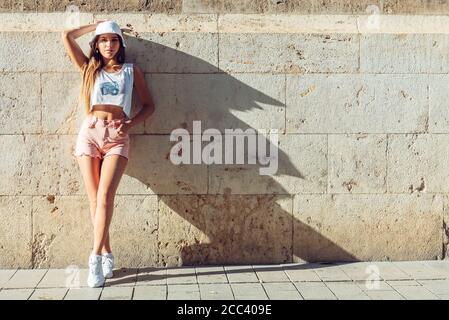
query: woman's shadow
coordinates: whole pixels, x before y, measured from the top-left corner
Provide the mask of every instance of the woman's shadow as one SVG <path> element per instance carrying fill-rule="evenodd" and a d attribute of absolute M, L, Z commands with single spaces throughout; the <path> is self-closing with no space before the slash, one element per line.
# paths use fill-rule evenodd
<path fill-rule="evenodd" d="M 145 134 L 131 135 L 130 160 L 124 177 L 136 187 L 137 194 L 158 194 L 159 207 L 157 233 L 158 266 L 135 265 L 144 273 L 154 271 L 157 267 L 197 265 L 271 264 L 303 262 L 358 261 L 354 256 L 320 233 L 318 220 L 314 223 L 309 211 L 303 211 L 293 199 L 292 193 L 327 193 L 327 165 L 324 171 L 313 172 L 322 168 L 311 163 L 317 159 L 327 163 L 327 153 L 324 147 L 320 150 L 320 141 L 292 135 L 285 135 L 285 74 L 228 74 L 214 65 L 196 57 L 148 40 L 128 37 L 127 60 L 138 64 L 147 73 L 147 81 L 157 110 L 145 124 Z M 169 152 L 177 142 L 169 140 L 173 129 L 184 128 L 189 134 L 188 139 L 193 140 L 193 121 L 201 121 L 201 131 L 211 128 L 218 129 L 223 134 L 225 129 L 255 130 L 260 129 L 278 129 L 279 144 L 275 145 L 267 138 L 262 139 L 266 145 L 267 155 L 277 162 L 277 171 L 272 175 L 261 175 L 259 169 L 267 166 L 257 164 L 248 164 L 248 143 L 242 148 L 223 149 L 222 153 L 244 154 L 245 164 L 173 164 Z M 121 275 L 132 274 L 136 269 L 123 269 Z M 113 284 L 128 281 L 124 279 L 114 279 Z M 148 246 L 154 246 L 153 238 L 148 240 Z M 210 142 L 202 141 L 202 148 Z M 156 275 L 148 275 L 149 279 L 155 279 Z M 190 160 L 195 151 L 192 146 Z"/>

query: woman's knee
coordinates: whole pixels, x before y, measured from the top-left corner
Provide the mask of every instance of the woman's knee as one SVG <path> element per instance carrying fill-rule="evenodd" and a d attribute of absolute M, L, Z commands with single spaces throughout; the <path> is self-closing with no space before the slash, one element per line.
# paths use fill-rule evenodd
<path fill-rule="evenodd" d="M 114 199 L 115 195 L 113 192 L 107 191 L 101 192 L 103 191 L 99 191 L 97 194 L 96 203 L 101 205 L 104 206 L 112 206 L 113 204 Z"/>
<path fill-rule="evenodd" d="M 91 199 L 89 200 L 89 204 L 91 211 L 93 211 L 94 214 L 97 206 L 97 200 L 95 196 L 95 199 Z"/>

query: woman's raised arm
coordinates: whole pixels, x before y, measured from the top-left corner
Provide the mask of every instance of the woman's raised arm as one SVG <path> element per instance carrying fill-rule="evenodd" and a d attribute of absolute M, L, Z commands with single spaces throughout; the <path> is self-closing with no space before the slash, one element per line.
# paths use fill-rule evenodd
<path fill-rule="evenodd" d="M 83 65 L 88 62 L 88 58 L 83 52 L 75 40 L 79 37 L 95 30 L 98 23 L 103 21 L 98 21 L 92 24 L 81 26 L 79 28 L 64 30 L 62 33 L 62 38 L 64 46 L 67 51 L 69 56 L 74 64 L 79 68 L 80 72 L 84 71 L 83 70 Z"/>

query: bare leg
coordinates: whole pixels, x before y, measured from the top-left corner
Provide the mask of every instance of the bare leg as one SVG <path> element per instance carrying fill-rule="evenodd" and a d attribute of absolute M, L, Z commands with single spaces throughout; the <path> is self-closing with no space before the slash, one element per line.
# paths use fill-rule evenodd
<path fill-rule="evenodd" d="M 96 208 L 97 206 L 97 193 L 99 184 L 100 176 L 100 171 L 102 160 L 98 158 L 82 155 L 84 156 L 77 157 L 77 159 L 83 179 L 88 197 L 89 201 L 91 221 L 94 226 Z M 109 234 L 108 232 L 106 240 L 102 249 L 102 253 L 111 252 L 111 249 L 109 241 Z"/>
<path fill-rule="evenodd" d="M 97 202 L 96 211 L 94 219 L 94 238 L 93 253 L 97 254 L 101 254 L 103 247 L 106 243 L 109 228 L 112 218 L 115 194 L 122 176 L 125 170 L 128 160 L 126 158 L 119 155 L 111 155 L 104 158 L 102 164 L 99 184 L 97 194 Z"/>

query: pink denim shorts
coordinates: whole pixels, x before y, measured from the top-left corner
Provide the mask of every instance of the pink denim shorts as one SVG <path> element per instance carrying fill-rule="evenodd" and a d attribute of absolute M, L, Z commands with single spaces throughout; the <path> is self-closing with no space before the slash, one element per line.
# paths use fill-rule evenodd
<path fill-rule="evenodd" d="M 128 159 L 129 149 L 129 134 L 119 135 L 117 128 L 128 118 L 109 120 L 103 120 L 92 115 L 88 115 L 82 124 L 77 138 L 75 150 L 73 154 L 75 156 L 87 155 L 92 157 L 96 157 L 102 159 L 107 156 L 114 154 L 123 156 Z"/>

